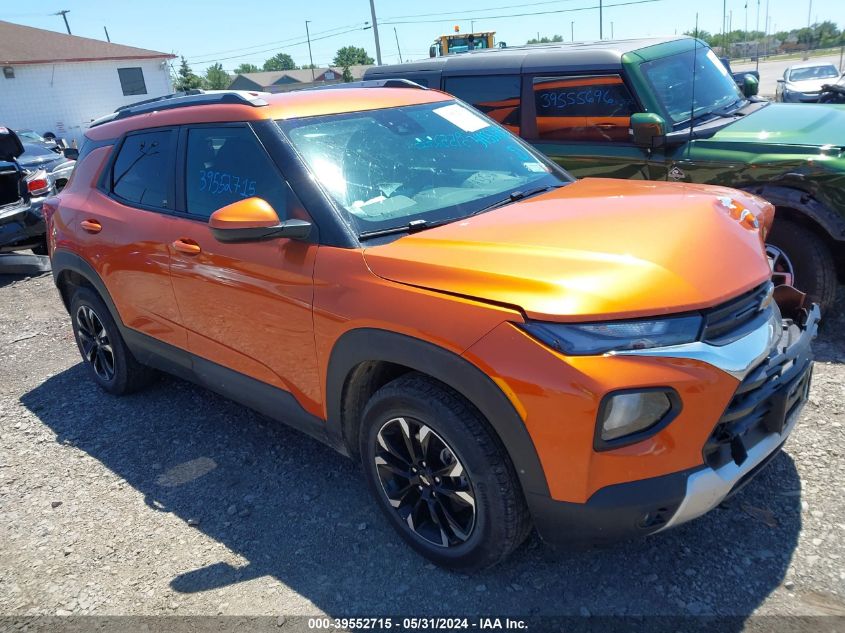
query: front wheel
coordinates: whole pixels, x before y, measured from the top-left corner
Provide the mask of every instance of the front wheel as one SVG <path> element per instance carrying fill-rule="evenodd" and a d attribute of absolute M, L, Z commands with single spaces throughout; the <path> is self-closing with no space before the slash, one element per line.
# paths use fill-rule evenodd
<path fill-rule="evenodd" d="M 486 568 L 502 560 L 524 540 L 530 529 L 527 507 L 513 467 L 501 443 L 478 411 L 458 393 L 426 376 L 412 373 L 396 379 L 375 393 L 364 410 L 359 447 L 368 486 L 391 524 L 414 550 L 441 566 L 466 570 Z"/>
<path fill-rule="evenodd" d="M 837 278 L 834 260 L 827 245 L 816 233 L 801 225 L 786 219 L 776 219 L 767 241 L 767 252 L 774 261 L 773 280 L 776 285 L 788 284 L 807 294 L 809 300 L 820 304 L 823 311 L 833 305 L 837 287 Z"/>

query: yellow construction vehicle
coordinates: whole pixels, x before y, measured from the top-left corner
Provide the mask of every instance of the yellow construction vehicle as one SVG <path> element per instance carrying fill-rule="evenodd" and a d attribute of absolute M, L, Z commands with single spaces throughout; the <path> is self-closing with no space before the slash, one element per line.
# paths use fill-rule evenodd
<path fill-rule="evenodd" d="M 430 57 L 435 57 L 466 52 L 472 50 L 487 49 L 495 47 L 495 32 L 481 32 L 466 34 L 460 32 L 458 26 L 455 26 L 455 34 L 443 35 L 436 39 L 429 49 Z M 499 47 L 505 44 L 500 42 Z"/>

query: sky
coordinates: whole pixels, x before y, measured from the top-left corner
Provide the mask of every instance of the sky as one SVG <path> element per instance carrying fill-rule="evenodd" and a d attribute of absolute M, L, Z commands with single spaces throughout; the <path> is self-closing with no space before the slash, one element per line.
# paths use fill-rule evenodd
<path fill-rule="evenodd" d="M 311 34 L 313 62 L 321 67 L 330 64 L 338 48 L 348 45 L 363 47 L 375 59 L 374 31 L 367 27 L 371 21 L 369 0 L 235 0 L 41 0 L 37 3 L 16 3 L 6 0 L 0 3 L 0 19 L 54 31 L 66 32 L 61 15 L 50 15 L 66 8 L 72 34 L 104 40 L 106 26 L 113 42 L 186 56 L 197 75 L 217 60 L 229 71 L 241 63 L 261 64 L 276 52 L 288 52 L 299 65 L 310 63 L 306 37 L 306 19 Z M 565 41 L 579 41 L 599 39 L 599 0 L 427 0 L 423 2 L 375 0 L 383 63 L 398 63 L 400 50 L 403 60 L 427 58 L 429 45 L 440 35 L 453 32 L 455 24 L 464 32 L 495 30 L 497 41 L 523 45 L 530 37 L 562 35 Z M 698 13 L 699 28 L 713 33 L 722 31 L 722 0 L 602 0 L 604 39 L 679 34 L 694 28 Z M 725 0 L 733 29 L 764 27 L 767 4 L 771 31 L 804 27 L 810 22 L 830 20 L 845 28 L 845 0 Z"/>

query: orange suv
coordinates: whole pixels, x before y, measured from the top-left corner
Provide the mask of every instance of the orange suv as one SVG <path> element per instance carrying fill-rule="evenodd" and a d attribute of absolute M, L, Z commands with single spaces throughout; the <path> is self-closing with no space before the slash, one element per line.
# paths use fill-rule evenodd
<path fill-rule="evenodd" d="M 443 566 L 468 569 L 490 566 L 510 554 L 534 527 L 551 543 L 601 542 L 662 531 L 704 514 L 747 482 L 778 450 L 791 432 L 808 390 L 819 310 L 788 286 L 773 289 L 763 241 L 774 211 L 770 204 L 745 192 L 700 185 L 573 178 L 501 126 L 442 92 L 369 81 L 359 86 L 278 94 L 220 93 L 173 98 L 124 109 L 89 128 L 74 175 L 62 194 L 45 205 L 54 275 L 90 376 L 104 389 L 119 396 L 145 386 L 157 369 L 194 381 L 303 431 L 363 463 L 364 477 L 387 519 L 414 549 Z"/>

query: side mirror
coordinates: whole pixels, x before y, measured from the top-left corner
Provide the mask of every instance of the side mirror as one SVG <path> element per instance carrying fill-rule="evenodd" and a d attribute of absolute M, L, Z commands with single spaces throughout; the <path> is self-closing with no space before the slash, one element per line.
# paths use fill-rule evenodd
<path fill-rule="evenodd" d="M 429 49 L 429 54 L 430 58 L 433 58 L 437 56 L 437 45 L 431 45 Z"/>
<path fill-rule="evenodd" d="M 62 150 L 63 155 L 68 159 L 77 160 L 79 155 L 79 151 L 78 148 L 67 147 Z"/>
<path fill-rule="evenodd" d="M 269 203 L 259 197 L 251 197 L 233 203 L 215 211 L 210 217 L 208 224 L 215 239 L 223 243 L 239 243 L 265 240 L 278 238 L 305 239 L 310 234 L 311 223 L 301 219 L 292 219 L 281 222 L 276 212 Z"/>
<path fill-rule="evenodd" d="M 753 75 L 747 74 L 743 78 L 742 91 L 744 96 L 748 98 L 752 97 L 758 94 L 759 90 L 759 82 Z"/>
<path fill-rule="evenodd" d="M 662 116 L 652 113 L 636 113 L 631 116 L 631 127 L 634 144 L 643 147 L 652 148 L 663 144 L 666 133 L 666 123 Z"/>

